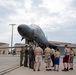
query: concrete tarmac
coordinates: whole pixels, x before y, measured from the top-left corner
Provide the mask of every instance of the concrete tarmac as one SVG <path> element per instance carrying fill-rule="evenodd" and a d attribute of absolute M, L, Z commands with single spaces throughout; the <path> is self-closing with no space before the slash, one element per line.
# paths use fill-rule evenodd
<path fill-rule="evenodd" d="M 8 69 L 13 67 L 19 65 L 20 59 L 19 55 L 14 55 L 16 56 L 10 55 L 0 55 L 0 72 L 1 72 Z"/>
<path fill-rule="evenodd" d="M 63 69 L 62 57 L 61 59 L 60 65 L 60 69 L 57 73 L 57 71 L 46 71 L 45 68 L 45 64 L 43 59 L 41 66 L 41 70 L 39 71 L 34 71 L 31 69 L 27 68 L 23 66 L 19 68 L 9 72 L 3 75 L 76 75 L 76 58 L 74 58 L 74 70 L 70 71 L 72 70 L 70 70 L 67 72 L 60 71 Z M 53 69 L 53 68 L 52 67 L 52 69 Z"/>

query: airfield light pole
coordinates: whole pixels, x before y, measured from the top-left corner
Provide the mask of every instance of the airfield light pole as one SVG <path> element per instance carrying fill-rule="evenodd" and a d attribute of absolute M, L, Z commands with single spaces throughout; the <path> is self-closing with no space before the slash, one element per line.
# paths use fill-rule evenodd
<path fill-rule="evenodd" d="M 13 42 L 13 26 L 17 25 L 15 24 L 8 24 L 12 26 L 12 30 L 11 37 L 11 52 L 12 54 L 12 50 Z"/>

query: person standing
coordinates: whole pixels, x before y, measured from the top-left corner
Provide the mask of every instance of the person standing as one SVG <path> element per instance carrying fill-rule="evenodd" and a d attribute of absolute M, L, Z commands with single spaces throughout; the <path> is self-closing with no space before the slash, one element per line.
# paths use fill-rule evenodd
<path fill-rule="evenodd" d="M 34 65 L 34 59 L 35 59 L 33 47 L 34 46 L 30 45 L 29 54 L 29 68 L 33 69 Z"/>
<path fill-rule="evenodd" d="M 23 59 L 24 53 L 24 49 L 25 48 L 21 47 L 20 54 L 20 66 L 23 66 Z"/>
<path fill-rule="evenodd" d="M 43 50 L 40 46 L 39 44 L 38 47 L 36 47 L 34 51 L 35 57 L 34 69 L 32 70 L 35 71 L 36 70 L 37 64 L 38 62 L 38 71 L 40 71 L 40 69 L 42 58 Z"/>
<path fill-rule="evenodd" d="M 54 55 L 55 56 L 54 63 L 54 71 L 59 71 L 59 67 L 60 61 L 60 54 L 59 49 L 56 49 L 56 51 Z"/>
<path fill-rule="evenodd" d="M 73 61 L 75 54 L 74 50 L 71 48 L 70 49 L 70 57 L 69 57 L 70 69 L 68 70 L 73 70 Z"/>
<path fill-rule="evenodd" d="M 54 59 L 55 49 L 52 48 L 51 51 L 52 49 L 52 56 L 51 54 L 52 63 L 52 67 L 54 67 Z"/>
<path fill-rule="evenodd" d="M 24 58 L 24 67 L 28 67 L 28 46 L 26 44 L 25 48 L 25 52 L 23 53 L 25 53 Z"/>
<path fill-rule="evenodd" d="M 45 55 L 45 59 L 46 67 L 46 71 L 52 70 L 51 69 L 51 64 L 50 66 L 51 62 L 51 58 L 50 58 L 52 54 L 51 50 L 48 45 L 47 45 L 44 51 Z"/>
<path fill-rule="evenodd" d="M 65 50 L 64 48 L 65 52 L 65 56 L 63 58 L 63 63 L 64 69 L 61 71 L 69 71 L 69 60 L 70 50 L 68 46 L 66 44 L 65 46 Z"/>

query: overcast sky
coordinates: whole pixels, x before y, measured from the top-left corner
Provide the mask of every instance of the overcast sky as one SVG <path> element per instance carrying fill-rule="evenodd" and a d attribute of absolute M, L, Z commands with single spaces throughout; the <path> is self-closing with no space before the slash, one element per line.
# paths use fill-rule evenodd
<path fill-rule="evenodd" d="M 24 41 L 25 40 L 21 41 L 21 37 L 18 33 L 17 30 L 17 26 L 21 24 L 25 24 L 29 25 L 31 24 L 35 24 L 41 27 L 41 28 L 45 34 L 45 35 L 49 41 L 57 41 L 61 42 L 76 43 L 76 0 L 0 0 L 0 42 L 11 43 L 11 28 L 12 28 L 10 24 L 17 24 L 14 27 L 14 31 L 13 44 L 16 43 L 23 43 Z"/>

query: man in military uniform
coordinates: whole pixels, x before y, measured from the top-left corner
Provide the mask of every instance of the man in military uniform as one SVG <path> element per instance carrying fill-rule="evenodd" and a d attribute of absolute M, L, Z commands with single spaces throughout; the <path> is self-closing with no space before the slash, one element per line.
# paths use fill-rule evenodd
<path fill-rule="evenodd" d="M 24 54 L 25 54 L 24 57 L 24 67 L 29 67 L 27 66 L 28 64 L 28 46 L 26 44 Z"/>
<path fill-rule="evenodd" d="M 35 56 L 34 55 L 34 51 L 32 45 L 30 45 L 29 54 L 29 68 L 32 68 L 33 70 L 34 64 Z"/>
<path fill-rule="evenodd" d="M 52 67 L 54 67 L 54 62 L 55 56 L 54 58 L 55 51 L 56 50 L 52 48 L 51 50 L 52 52 L 51 58 L 52 62 Z"/>
<path fill-rule="evenodd" d="M 23 59 L 24 51 L 23 46 L 20 51 L 20 66 L 23 66 L 22 62 L 23 64 Z"/>

